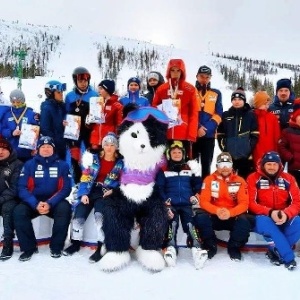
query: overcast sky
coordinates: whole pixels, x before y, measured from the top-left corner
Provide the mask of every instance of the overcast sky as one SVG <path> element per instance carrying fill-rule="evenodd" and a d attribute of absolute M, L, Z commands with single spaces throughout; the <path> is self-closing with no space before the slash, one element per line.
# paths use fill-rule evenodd
<path fill-rule="evenodd" d="M 261 59 L 266 59 L 300 64 L 300 0 L 184 0 L 105 0 L 51 0 L 0 0 L 1 18 L 11 21 L 17 20 L 37 24 L 66 26 L 70 25 L 91 31 L 95 31 L 103 34 L 126 37 L 135 38 L 160 44 L 173 45 L 178 48 L 217 52 L 229 54 L 236 54 Z"/>

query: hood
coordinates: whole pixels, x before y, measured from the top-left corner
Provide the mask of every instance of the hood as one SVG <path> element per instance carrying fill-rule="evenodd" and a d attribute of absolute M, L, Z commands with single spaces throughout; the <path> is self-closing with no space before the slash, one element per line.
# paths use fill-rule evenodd
<path fill-rule="evenodd" d="M 186 70 L 184 61 L 181 59 L 171 59 L 168 64 L 167 68 L 166 77 L 168 81 L 170 78 L 170 70 L 172 67 L 176 67 L 180 69 L 182 73 L 181 74 L 180 80 L 185 80 L 186 78 Z"/>

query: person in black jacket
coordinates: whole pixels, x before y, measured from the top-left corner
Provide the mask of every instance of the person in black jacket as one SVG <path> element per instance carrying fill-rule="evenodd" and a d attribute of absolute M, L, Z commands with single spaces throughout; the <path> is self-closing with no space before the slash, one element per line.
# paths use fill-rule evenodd
<path fill-rule="evenodd" d="M 4 261 L 12 257 L 13 251 L 13 240 L 14 234 L 13 217 L 12 215 L 14 207 L 18 204 L 17 191 L 17 183 L 21 168 L 23 163 L 17 159 L 17 154 L 12 148 L 11 144 L 5 139 L 1 137 L 0 140 L 0 209 L 1 215 L 3 219 L 3 230 L 4 228 L 3 237 L 3 248 L 0 256 L 0 260 Z"/>
<path fill-rule="evenodd" d="M 231 154 L 233 161 L 233 168 L 239 173 L 237 174 L 245 179 L 252 171 L 253 166 L 252 159 L 252 152 L 258 140 L 259 133 L 257 120 L 255 115 L 246 101 L 246 96 L 244 91 L 241 87 L 232 93 L 231 98 L 232 106 L 222 114 L 222 121 L 219 126 L 217 132 L 217 136 L 220 149 L 224 152 L 228 152 Z"/>
<path fill-rule="evenodd" d="M 147 85 L 148 93 L 144 95 L 149 101 L 150 105 L 152 105 L 152 101 L 156 92 L 157 88 L 165 82 L 164 78 L 161 73 L 155 71 L 151 71 L 147 76 Z"/>

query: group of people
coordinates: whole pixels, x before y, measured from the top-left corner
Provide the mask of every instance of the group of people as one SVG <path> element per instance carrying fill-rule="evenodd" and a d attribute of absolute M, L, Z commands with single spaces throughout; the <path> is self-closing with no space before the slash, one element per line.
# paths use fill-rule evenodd
<path fill-rule="evenodd" d="M 3 103 L 0 107 L 0 173 L 0 205 L 4 230 L 1 260 L 9 259 L 13 253 L 13 238 L 16 231 L 22 253 L 19 260 L 27 261 L 38 251 L 31 220 L 40 215 L 47 215 L 55 220 L 50 244 L 51 256 L 57 258 L 63 255 L 71 255 L 80 250 L 85 221 L 93 208 L 97 233 L 98 247 L 90 258 L 91 263 L 99 261 L 105 252 L 105 235 L 103 231 L 103 211 L 106 199 L 118 186 L 123 167 L 122 155 L 118 152 L 118 141 L 117 130 L 130 109 L 146 106 L 152 106 L 164 111 L 170 120 L 167 133 L 166 162 L 158 172 L 156 181 L 161 199 L 165 204 L 169 225 L 162 247 L 167 265 L 174 266 L 178 252 L 176 237 L 180 218 L 183 230 L 187 235 L 187 246 L 201 249 L 202 262 L 213 257 L 217 252 L 217 242 L 215 230 L 229 230 L 228 253 L 232 260 L 242 260 L 241 249 L 247 242 L 251 231 L 261 234 L 268 243 L 267 256 L 274 265 L 284 264 L 287 269 L 292 270 L 296 267 L 293 247 L 300 237 L 300 195 L 299 191 L 300 175 L 299 135 L 300 129 L 300 99 L 295 99 L 290 79 L 280 79 L 276 86 L 276 95 L 273 102 L 265 91 L 259 91 L 254 95 L 252 108 L 247 102 L 246 93 L 242 87 L 238 87 L 231 95 L 231 106 L 228 111 L 223 111 L 221 91 L 211 87 L 212 69 L 204 65 L 198 69 L 195 86 L 187 82 L 185 65 L 183 59 L 171 59 L 167 65 L 166 80 L 159 72 L 151 71 L 147 77 L 148 94 L 142 95 L 140 78 L 132 76 L 127 83 L 128 93 L 122 97 L 117 96 L 114 80 L 105 79 L 100 82 L 96 92 L 90 85 L 91 73 L 84 67 L 75 68 L 72 75 L 75 88 L 64 97 L 65 84 L 55 80 L 48 81 L 45 86 L 46 99 L 41 105 L 40 114 L 26 106 L 25 95 L 21 90 L 13 90 L 10 95 L 11 106 Z M 39 125 L 39 137 L 36 149 L 27 149 L 20 147 L 19 142 L 23 124 Z M 77 140 L 64 138 L 67 114 L 80 117 L 79 136 Z M 96 124 L 90 117 L 90 100 L 94 97 L 100 98 L 102 118 Z M 222 153 L 217 157 L 216 170 L 211 175 L 211 169 L 216 137 Z M 77 188 L 76 198 L 72 205 L 66 199 L 71 192 L 72 186 Z M 71 221 L 71 244 L 63 248 Z M 66 162 L 67 152 L 71 155 L 70 165 Z M 288 174 L 282 170 L 287 163 Z"/>

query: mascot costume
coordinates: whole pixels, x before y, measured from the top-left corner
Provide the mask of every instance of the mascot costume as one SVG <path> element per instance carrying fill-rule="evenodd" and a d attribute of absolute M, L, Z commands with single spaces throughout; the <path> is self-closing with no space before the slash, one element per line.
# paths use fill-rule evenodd
<path fill-rule="evenodd" d="M 105 244 L 107 252 L 99 262 L 101 270 L 109 272 L 121 269 L 129 263 L 131 258 L 129 251 L 132 230 L 136 221 L 140 226 L 140 237 L 139 244 L 135 252 L 137 259 L 143 267 L 151 271 L 156 272 L 161 271 L 165 266 L 165 261 L 161 253 L 161 249 L 166 231 L 168 227 L 167 214 L 163 201 L 160 196 L 155 180 L 158 171 L 165 163 L 165 158 L 164 153 L 166 145 L 166 136 L 168 125 L 168 117 L 161 111 L 152 107 L 141 107 L 128 113 L 119 128 L 119 150 L 124 158 L 124 168 L 121 175 L 120 185 L 107 200 L 103 213 L 103 228 L 105 235 Z"/>

